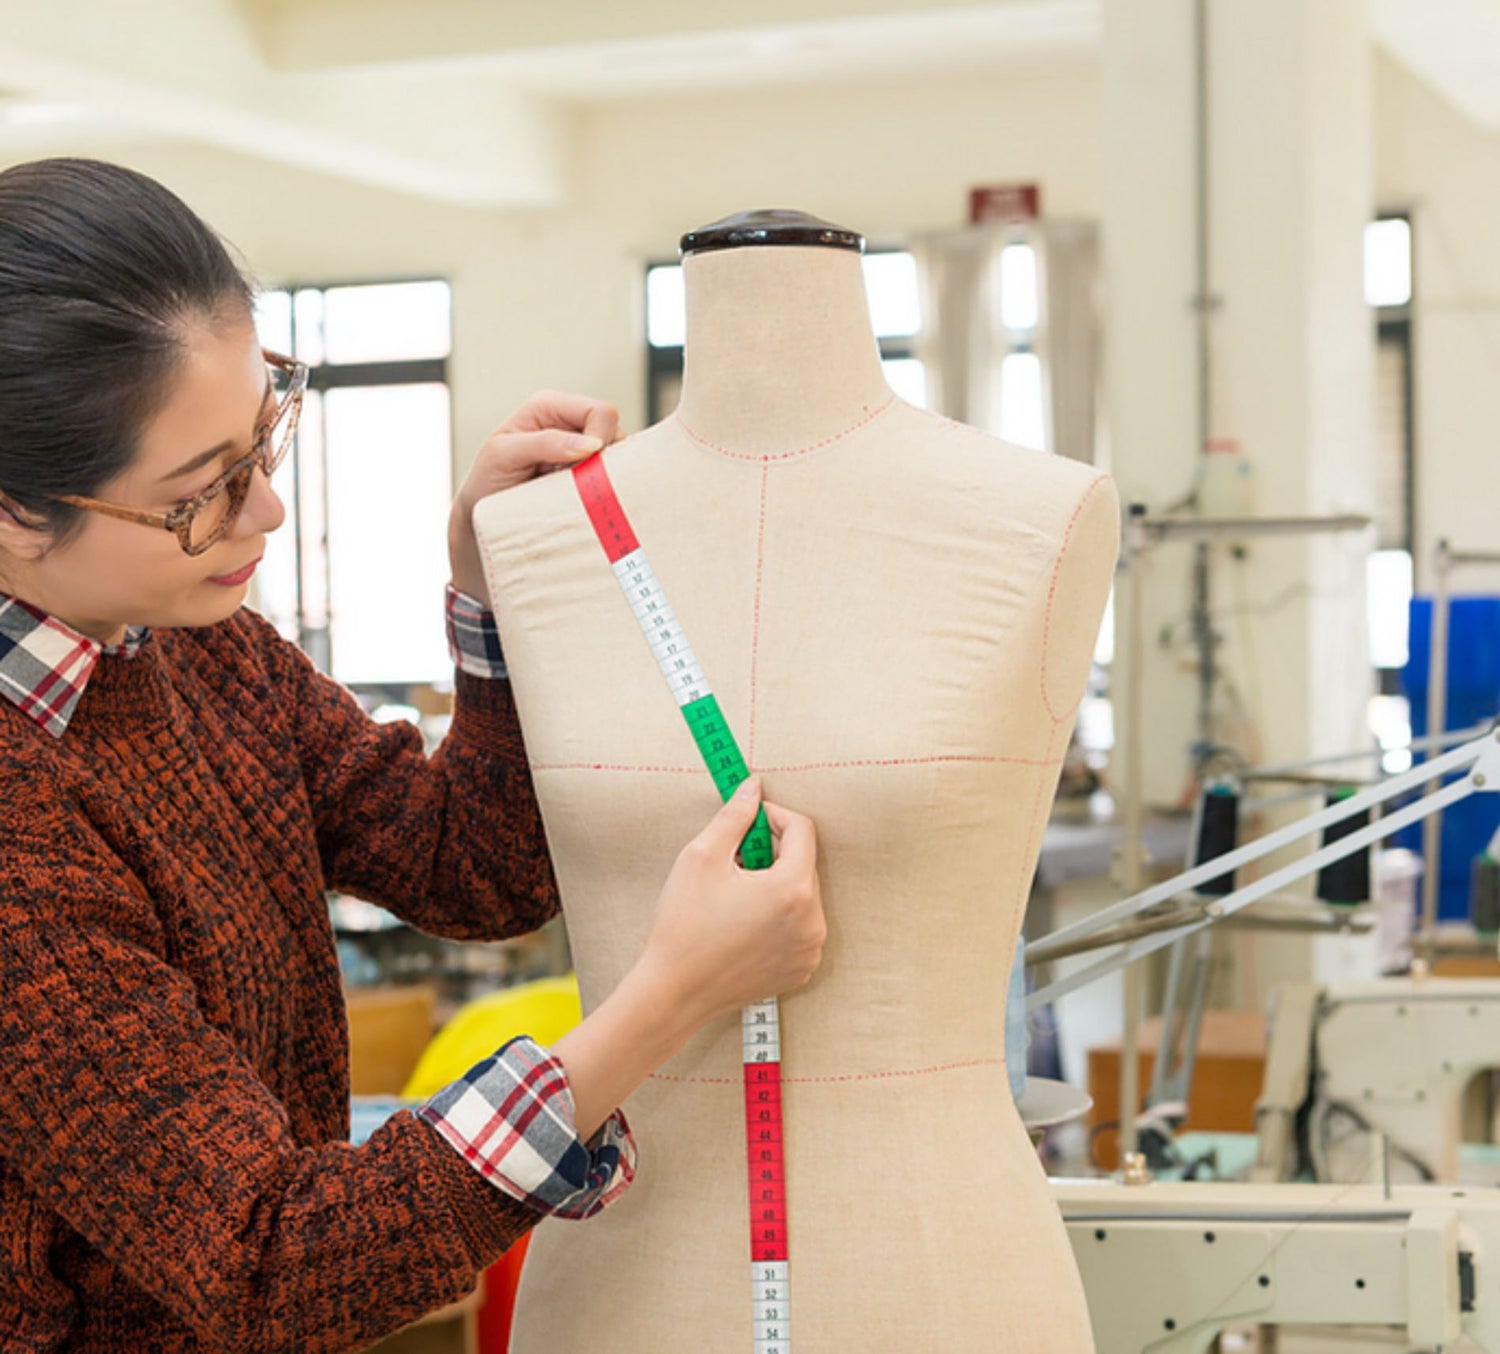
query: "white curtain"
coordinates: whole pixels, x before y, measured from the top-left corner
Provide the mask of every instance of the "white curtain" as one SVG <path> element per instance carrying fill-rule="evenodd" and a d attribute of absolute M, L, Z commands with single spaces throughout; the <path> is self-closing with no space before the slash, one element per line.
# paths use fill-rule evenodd
<path fill-rule="evenodd" d="M 954 419 L 1002 436 L 1007 424 L 1001 373 L 1006 358 L 1015 353 L 1033 352 L 1041 363 L 1042 443 L 1046 450 L 1090 462 L 1100 459 L 1100 311 L 1097 226 L 1087 222 L 1041 222 L 978 226 L 916 236 L 908 244 L 917 262 L 923 321 L 916 352 L 925 365 L 929 407 Z M 1036 256 L 1037 320 L 1029 330 L 1007 329 L 1002 323 L 1001 252 L 1014 244 L 1030 245 Z"/>

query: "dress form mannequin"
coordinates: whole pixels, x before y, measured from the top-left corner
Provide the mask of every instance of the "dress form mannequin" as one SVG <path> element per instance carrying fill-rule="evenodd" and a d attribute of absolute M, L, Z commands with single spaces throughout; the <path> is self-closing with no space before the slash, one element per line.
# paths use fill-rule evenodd
<path fill-rule="evenodd" d="M 903 404 L 886 387 L 868 317 L 857 238 L 793 213 L 768 234 L 740 217 L 686 237 L 687 360 L 677 413 L 605 453 L 617 493 L 765 795 L 811 816 L 818 826 L 829 940 L 813 982 L 781 1002 L 792 1348 L 799 1353 L 1082 1354 L 1093 1345 L 1070 1246 L 1009 1092 L 1003 1060 L 1006 980 L 1046 820 L 1105 602 L 1117 548 L 1118 504 L 1110 481 L 1080 463 L 1019 448 Z M 570 475 L 560 473 L 485 500 L 474 515 L 561 889 L 585 1010 L 600 1002 L 640 951 L 662 879 L 719 798 L 590 527 Z M 704 1032 L 625 1105 L 640 1146 L 639 1178 L 624 1199 L 585 1225 L 543 1223 L 528 1252 L 511 1345 L 516 1354 L 585 1350 L 626 1354 L 753 1354 L 739 1018 L 730 1016 Z"/>

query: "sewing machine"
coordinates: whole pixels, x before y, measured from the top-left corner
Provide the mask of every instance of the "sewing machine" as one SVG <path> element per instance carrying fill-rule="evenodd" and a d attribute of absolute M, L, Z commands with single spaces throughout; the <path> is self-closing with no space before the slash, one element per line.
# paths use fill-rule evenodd
<path fill-rule="evenodd" d="M 1421 976 L 1327 985 L 1296 983 L 1279 987 L 1273 1007 L 1262 1096 L 1256 1106 L 1258 1147 L 1253 1181 L 1291 1180 L 1306 1171 L 1319 1181 L 1335 1181 L 1345 1174 L 1330 1157 L 1331 1128 L 1337 1121 L 1365 1136 L 1388 1135 L 1395 1159 L 1426 1180 L 1459 1182 L 1463 1097 L 1475 1075 L 1500 1066 L 1500 980 Z"/>
<path fill-rule="evenodd" d="M 1500 1354 L 1500 1190 L 1461 1191 L 1447 1186 L 1192 1184 L 1057 1180 L 1052 1183 L 1086 1289 L 1098 1354 L 1202 1354 L 1228 1325 L 1396 1326 L 1416 1345 L 1441 1348 L 1463 1336 L 1487 1354 Z"/>

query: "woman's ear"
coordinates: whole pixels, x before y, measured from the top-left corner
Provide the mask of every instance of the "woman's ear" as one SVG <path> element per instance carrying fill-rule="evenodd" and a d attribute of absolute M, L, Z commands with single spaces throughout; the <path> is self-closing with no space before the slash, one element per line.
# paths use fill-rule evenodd
<path fill-rule="evenodd" d="M 0 554 L 31 562 L 41 558 L 51 546 L 52 534 L 44 523 L 39 522 L 6 495 L 0 492 Z"/>

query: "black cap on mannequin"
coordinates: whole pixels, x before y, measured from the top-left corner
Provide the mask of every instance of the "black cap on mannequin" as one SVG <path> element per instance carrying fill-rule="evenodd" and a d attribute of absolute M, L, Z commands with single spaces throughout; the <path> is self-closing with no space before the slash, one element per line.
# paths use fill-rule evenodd
<path fill-rule="evenodd" d="M 865 240 L 859 234 L 800 211 L 780 209 L 762 209 L 738 213 L 684 234 L 679 245 L 682 255 L 751 246 L 783 245 L 828 247 L 863 253 Z"/>

